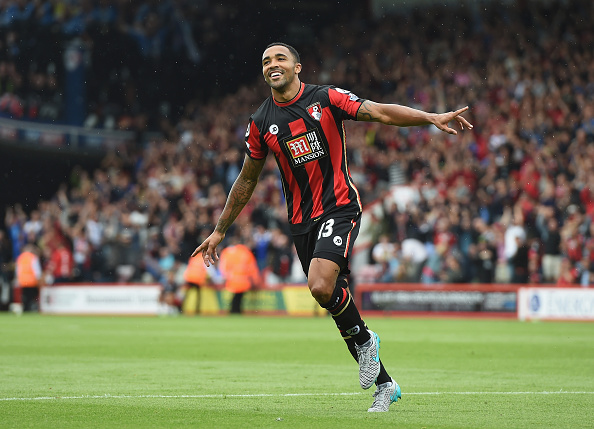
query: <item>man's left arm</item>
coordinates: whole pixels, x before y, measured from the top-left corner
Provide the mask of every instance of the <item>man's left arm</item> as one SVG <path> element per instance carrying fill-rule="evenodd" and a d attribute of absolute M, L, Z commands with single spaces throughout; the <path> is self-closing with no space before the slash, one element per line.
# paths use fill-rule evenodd
<path fill-rule="evenodd" d="M 442 131 L 456 135 L 457 131 L 449 126 L 448 123 L 455 120 L 463 131 L 464 128 L 471 129 L 474 127 L 460 114 L 468 110 L 468 106 L 457 110 L 439 114 L 426 112 L 405 106 L 394 104 L 386 104 L 365 100 L 360 107 L 357 113 L 357 121 L 379 122 L 388 125 L 393 125 L 403 127 L 427 125 L 433 124 Z"/>

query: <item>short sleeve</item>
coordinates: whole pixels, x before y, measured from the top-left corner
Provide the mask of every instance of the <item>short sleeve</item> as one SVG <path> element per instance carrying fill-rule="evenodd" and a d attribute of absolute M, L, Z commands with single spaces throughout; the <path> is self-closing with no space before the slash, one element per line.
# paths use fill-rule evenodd
<path fill-rule="evenodd" d="M 331 87 L 328 91 L 329 100 L 332 105 L 342 111 L 345 119 L 351 119 L 355 120 L 357 116 L 357 113 L 360 107 L 365 100 L 358 97 L 358 96 L 347 90 L 335 87 Z"/>
<path fill-rule="evenodd" d="M 263 143 L 260 132 L 252 118 L 251 117 L 247 127 L 245 136 L 246 150 L 247 155 L 251 158 L 260 160 L 266 158 L 268 151 L 268 146 Z"/>

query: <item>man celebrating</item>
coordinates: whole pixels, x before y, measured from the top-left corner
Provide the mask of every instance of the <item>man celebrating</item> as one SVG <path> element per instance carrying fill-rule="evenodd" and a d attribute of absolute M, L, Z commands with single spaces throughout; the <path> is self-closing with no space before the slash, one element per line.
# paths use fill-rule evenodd
<path fill-rule="evenodd" d="M 245 138 L 247 149 L 243 167 L 232 188 L 214 231 L 194 252 L 192 257 L 201 253 L 207 267 L 218 259 L 217 247 L 224 238 L 226 232 L 249 200 L 255 188 L 269 150 L 274 154 L 281 173 L 291 231 L 297 252 L 308 281 L 310 292 L 319 304 L 330 312 L 350 351 L 359 364 L 359 379 L 362 389 L 368 389 L 375 383 L 377 387 L 369 412 L 384 412 L 401 397 L 400 387 L 389 375 L 379 358 L 379 336 L 365 326 L 348 288 L 347 277 L 349 273 L 348 264 L 354 243 L 359 231 L 362 208 L 358 192 L 351 179 L 347 165 L 346 144 L 343 121 L 348 119 L 380 122 L 387 125 L 412 126 L 432 124 L 447 133 L 458 134 L 447 124 L 454 119 L 462 129 L 473 127 L 461 115 L 468 107 L 442 114 L 429 113 L 399 105 L 375 103 L 358 97 L 347 90 L 334 87 L 303 84 L 298 77 L 301 69 L 299 54 L 292 46 L 282 43 L 271 43 L 262 55 L 262 72 L 272 94 L 250 118 Z"/>

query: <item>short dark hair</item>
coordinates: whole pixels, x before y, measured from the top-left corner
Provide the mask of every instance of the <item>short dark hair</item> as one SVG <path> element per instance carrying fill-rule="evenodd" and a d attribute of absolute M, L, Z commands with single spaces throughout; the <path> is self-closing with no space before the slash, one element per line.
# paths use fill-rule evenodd
<path fill-rule="evenodd" d="M 290 51 L 294 58 L 297 63 L 300 63 L 300 56 L 297 50 L 292 46 L 288 44 L 281 42 L 273 42 L 275 43 L 270 43 L 265 49 L 265 50 L 273 46 L 283 46 L 287 48 Z"/>

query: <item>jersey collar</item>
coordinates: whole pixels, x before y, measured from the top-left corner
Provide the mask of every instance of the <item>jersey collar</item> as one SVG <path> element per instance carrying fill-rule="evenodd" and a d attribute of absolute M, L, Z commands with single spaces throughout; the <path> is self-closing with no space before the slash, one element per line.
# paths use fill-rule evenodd
<path fill-rule="evenodd" d="M 288 106 L 292 104 L 298 100 L 302 94 L 304 90 L 305 84 L 301 81 L 301 86 L 299 91 L 291 100 L 284 102 L 280 102 L 275 99 L 272 97 L 273 100 L 276 105 L 282 107 Z"/>

